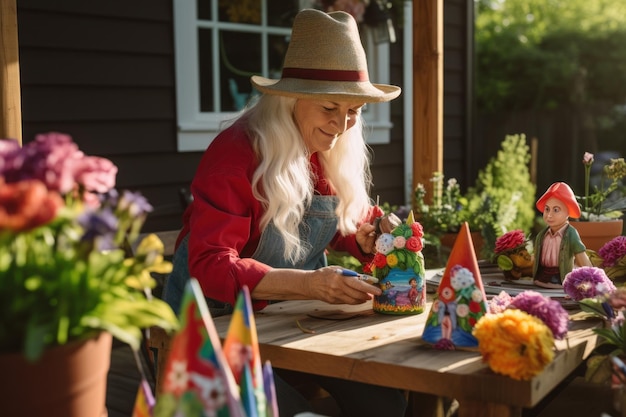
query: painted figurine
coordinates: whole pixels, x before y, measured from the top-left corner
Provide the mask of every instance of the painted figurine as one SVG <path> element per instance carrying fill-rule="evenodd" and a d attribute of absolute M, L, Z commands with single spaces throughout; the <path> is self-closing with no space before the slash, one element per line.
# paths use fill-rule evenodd
<path fill-rule="evenodd" d="M 570 225 L 568 219 L 580 217 L 581 211 L 571 188 L 565 182 L 556 182 L 540 197 L 536 204 L 537 209 L 543 213 L 543 218 L 547 227 L 537 235 L 535 243 L 535 259 L 533 273 L 535 285 L 547 288 L 561 288 L 563 279 L 567 273 L 571 272 L 574 266 L 592 266 L 589 258 L 586 253 L 586 249 L 576 229 Z"/>

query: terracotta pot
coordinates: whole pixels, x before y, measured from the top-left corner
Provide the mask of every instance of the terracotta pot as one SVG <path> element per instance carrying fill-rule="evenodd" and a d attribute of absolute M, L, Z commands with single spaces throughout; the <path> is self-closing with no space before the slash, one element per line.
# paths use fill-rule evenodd
<path fill-rule="evenodd" d="M 570 223 L 578 232 L 587 249 L 598 251 L 605 243 L 618 236 L 622 235 L 623 225 L 623 219 L 618 220 L 594 222 L 571 221 Z"/>
<path fill-rule="evenodd" d="M 482 236 L 481 232 L 471 232 L 470 234 L 477 259 L 481 259 L 481 252 L 483 248 L 484 244 L 484 240 Z M 458 233 L 446 233 L 440 237 L 440 241 L 442 246 L 452 249 L 456 240 Z"/>
<path fill-rule="evenodd" d="M 3 377 L 0 381 L 0 407 L 3 415 L 15 417 L 107 417 L 106 398 L 107 375 L 110 363 L 112 336 L 108 333 L 102 333 L 96 338 L 48 349 L 37 362 L 30 363 L 19 353 L 0 355 L 0 367 Z"/>

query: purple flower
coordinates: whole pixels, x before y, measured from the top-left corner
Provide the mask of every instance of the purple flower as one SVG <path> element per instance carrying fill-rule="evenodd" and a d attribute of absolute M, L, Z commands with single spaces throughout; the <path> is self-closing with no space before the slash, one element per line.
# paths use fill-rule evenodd
<path fill-rule="evenodd" d="M 566 294 L 570 296 L 573 300 L 578 301 L 587 298 L 592 298 L 610 293 L 616 289 L 615 285 L 608 277 L 603 269 L 596 267 L 591 267 L 585 266 L 576 268 L 566 275 L 563 282 L 563 288 Z"/>
<path fill-rule="evenodd" d="M 153 207 L 149 204 L 147 199 L 144 196 L 137 192 L 133 192 L 125 190 L 118 204 L 118 210 L 128 210 L 131 217 L 138 217 L 142 215 L 152 211 Z"/>
<path fill-rule="evenodd" d="M 523 311 L 542 320 L 552 332 L 555 339 L 563 339 L 568 332 L 569 316 L 567 312 L 558 301 L 546 297 L 536 291 L 527 290 L 519 294 L 513 298 L 508 308 L 515 308 Z"/>
<path fill-rule="evenodd" d="M 19 152 L 13 155 L 12 165 L 3 171 L 7 183 L 15 182 L 26 179 L 37 179 L 45 183 L 48 189 L 58 191 L 64 195 L 73 189 L 75 184 L 74 171 L 76 163 L 85 156 L 72 141 L 70 136 L 58 133 L 38 134 L 34 141 L 28 143 L 21 148 Z"/>
<path fill-rule="evenodd" d="M 441 338 L 434 346 L 435 349 L 440 350 L 455 350 L 455 346 L 453 342 L 449 339 L 445 338 Z"/>
<path fill-rule="evenodd" d="M 604 267 L 611 267 L 615 265 L 619 259 L 626 255 L 626 236 L 618 236 L 606 243 L 599 249 L 598 254 L 602 259 Z"/>
<path fill-rule="evenodd" d="M 15 140 L 9 139 L 2 139 L 0 142 L 0 176 L 5 176 L 5 172 L 11 170 L 14 164 L 14 161 L 21 150 L 19 143 Z"/>
<path fill-rule="evenodd" d="M 86 241 L 95 241 L 97 238 L 97 249 L 102 250 L 115 249 L 114 238 L 118 224 L 118 220 L 110 208 L 106 207 L 99 211 L 91 211 L 81 214 L 78 219 L 79 224 L 86 230 L 81 240 Z"/>

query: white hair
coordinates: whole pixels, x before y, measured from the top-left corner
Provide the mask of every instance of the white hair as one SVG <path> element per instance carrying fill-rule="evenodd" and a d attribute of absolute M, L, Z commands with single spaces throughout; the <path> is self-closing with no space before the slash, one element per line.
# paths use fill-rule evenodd
<path fill-rule="evenodd" d="M 260 227 L 263 231 L 272 221 L 284 240 L 284 257 L 293 262 L 302 259 L 304 248 L 300 239 L 298 228 L 314 194 L 314 184 L 310 168 L 310 156 L 293 116 L 296 99 L 277 95 L 262 95 L 255 104 L 245 110 L 241 122 L 246 123 L 253 147 L 259 159 L 259 164 L 253 176 L 252 185 L 254 195 L 264 206 L 265 212 L 260 221 Z M 339 221 L 338 230 L 344 235 L 355 232 L 358 224 L 363 220 L 370 206 L 369 189 L 371 182 L 370 153 L 363 137 L 362 117 L 358 115 L 356 124 L 341 135 L 331 150 L 319 153 L 319 159 L 325 176 L 334 190 L 339 201 L 336 212 Z"/>

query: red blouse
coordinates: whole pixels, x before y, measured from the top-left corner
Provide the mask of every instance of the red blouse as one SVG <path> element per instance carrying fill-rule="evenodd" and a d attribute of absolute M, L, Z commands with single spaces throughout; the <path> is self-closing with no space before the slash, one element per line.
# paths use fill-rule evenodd
<path fill-rule="evenodd" d="M 190 275 L 198 280 L 206 297 L 234 304 L 242 287 L 246 284 L 251 292 L 271 267 L 251 258 L 257 247 L 261 236 L 259 223 L 264 211 L 262 205 L 253 195 L 251 181 L 258 163 L 247 134 L 235 125 L 219 134 L 204 153 L 190 188 L 194 198 L 183 215 L 183 228 L 178 238 L 178 243 L 191 231 L 188 244 Z M 360 251 L 354 235 L 343 237 L 338 232 L 330 243 L 335 250 L 348 252 L 362 261 L 372 259 Z M 311 170 L 317 178 L 315 190 L 322 195 L 332 195 L 333 191 L 323 176 L 317 153 L 311 156 Z M 268 302 L 255 300 L 254 309 L 262 309 Z"/>

